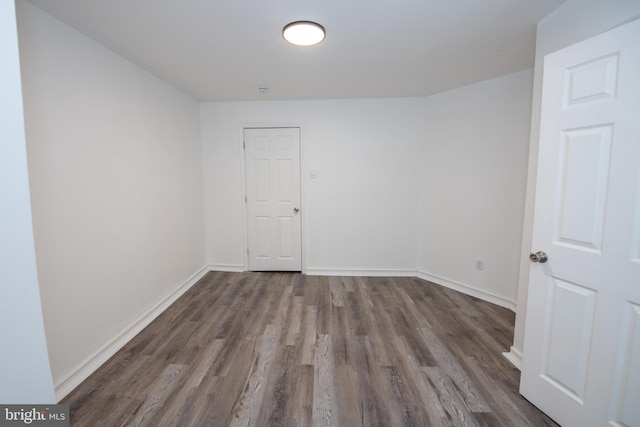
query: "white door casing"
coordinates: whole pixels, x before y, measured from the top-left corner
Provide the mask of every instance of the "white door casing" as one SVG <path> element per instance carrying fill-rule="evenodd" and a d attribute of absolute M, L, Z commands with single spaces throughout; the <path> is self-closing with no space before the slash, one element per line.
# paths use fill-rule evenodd
<path fill-rule="evenodd" d="M 248 244 L 248 263 L 250 271 L 302 271 L 300 192 L 300 128 L 246 128 L 244 132 L 244 141 L 246 184 L 246 196 Z"/>
<path fill-rule="evenodd" d="M 521 384 L 520 391 L 524 396 L 563 426 L 640 426 L 640 21 L 635 21 L 549 55 L 545 58 L 544 69 L 540 139 L 532 252 L 545 251 L 549 261 L 531 266 Z"/>

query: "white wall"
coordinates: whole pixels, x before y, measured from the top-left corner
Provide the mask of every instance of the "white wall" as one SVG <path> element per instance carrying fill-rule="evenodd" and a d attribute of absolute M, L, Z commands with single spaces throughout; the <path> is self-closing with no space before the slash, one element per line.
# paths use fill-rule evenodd
<path fill-rule="evenodd" d="M 0 353 L 0 404 L 46 404 L 55 403 L 54 391 L 46 344 L 38 283 L 33 235 L 27 167 L 19 57 L 14 1 L 0 1 L 0 94 L 0 134 L 2 138 L 0 145 L 0 236 L 0 335 L 2 343 Z"/>
<path fill-rule="evenodd" d="M 511 350 L 516 358 L 521 358 L 523 346 L 530 263 L 527 258 L 530 251 L 541 249 L 531 248 L 533 221 L 533 208 L 534 204 L 538 146 L 543 62 L 545 55 L 596 35 L 632 19 L 640 17 L 640 0 L 569 0 L 538 24 L 535 61 L 530 141 L 526 204 L 523 231 L 517 304 L 517 313 L 513 346 Z"/>
<path fill-rule="evenodd" d="M 526 70 L 431 96 L 426 99 L 425 132 L 422 154 L 422 189 L 418 269 L 421 277 L 473 294 L 510 308 L 515 308 L 526 174 L 532 77 L 532 70 Z M 480 272 L 475 269 L 477 259 L 484 260 L 484 271 Z"/>
<path fill-rule="evenodd" d="M 208 262 L 216 268 L 245 268 L 245 252 L 242 128 L 249 126 L 301 126 L 303 203 L 303 265 L 307 272 L 322 274 L 332 272 L 348 273 L 361 272 L 387 274 L 415 274 L 419 202 L 419 149 L 424 133 L 424 100 L 419 98 L 391 99 L 268 102 L 206 103 L 201 105 L 201 115 L 208 229 L 207 234 Z M 317 179 L 309 178 L 309 169 L 317 170 Z"/>
<path fill-rule="evenodd" d="M 527 70 L 425 98 L 273 102 L 203 103 L 201 108 L 207 223 L 208 261 L 213 268 L 246 269 L 243 188 L 242 128 L 249 126 L 300 126 L 302 130 L 304 266 L 309 273 L 415 274 L 515 309 L 525 187 L 531 98 L 532 70 Z M 478 257 L 486 262 L 483 274 L 473 270 Z M 309 178 L 310 169 L 317 170 L 317 179 Z"/>
<path fill-rule="evenodd" d="M 23 75 L 27 144 L 38 271 L 43 299 L 43 310 L 52 370 L 58 395 L 68 391 L 157 312 L 152 312 L 189 284 L 205 265 L 204 228 L 199 111 L 197 102 L 25 1 L 19 0 L 18 4 L 18 24 Z"/>

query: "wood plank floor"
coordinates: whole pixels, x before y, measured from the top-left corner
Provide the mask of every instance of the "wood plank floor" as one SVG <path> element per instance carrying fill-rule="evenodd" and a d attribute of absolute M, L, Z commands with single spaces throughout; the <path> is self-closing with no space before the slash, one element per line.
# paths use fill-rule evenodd
<path fill-rule="evenodd" d="M 416 278 L 375 278 L 307 276 L 297 273 L 231 273 L 211 272 L 68 396 L 63 403 L 70 404 L 72 426 L 421 426 L 554 426 L 553 422 L 518 394 L 519 372 L 500 355 L 512 344 L 514 317 L 513 312 Z"/>

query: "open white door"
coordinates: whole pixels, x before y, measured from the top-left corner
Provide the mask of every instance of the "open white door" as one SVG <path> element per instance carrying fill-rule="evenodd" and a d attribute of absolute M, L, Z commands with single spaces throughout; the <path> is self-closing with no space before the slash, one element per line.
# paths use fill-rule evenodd
<path fill-rule="evenodd" d="M 635 21 L 545 57 L 533 245 L 533 252 L 543 251 L 549 259 L 544 263 L 544 254 L 533 255 L 530 279 L 526 323 L 521 389 L 523 395 L 564 427 L 606 426 L 640 426 L 640 21 Z"/>
<path fill-rule="evenodd" d="M 300 128 L 246 128 L 244 132 L 245 159 L 248 230 L 248 249 L 249 271 L 301 271 L 302 264 L 301 258 L 300 175 Z"/>

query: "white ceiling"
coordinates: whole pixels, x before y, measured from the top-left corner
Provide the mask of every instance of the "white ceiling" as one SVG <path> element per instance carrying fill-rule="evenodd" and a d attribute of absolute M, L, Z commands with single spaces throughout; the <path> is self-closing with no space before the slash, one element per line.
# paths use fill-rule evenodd
<path fill-rule="evenodd" d="M 566 0 L 29 0 L 34 4 L 145 69 L 201 101 L 357 98 L 423 96 L 534 66 L 535 24 Z M 323 24 L 328 34 L 322 44 L 306 48 L 289 45 L 281 37 L 282 26 L 294 20 L 311 20 Z M 267 94 L 259 93 L 258 88 L 264 85 L 270 88 Z"/>

